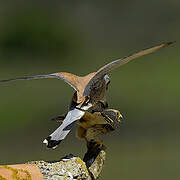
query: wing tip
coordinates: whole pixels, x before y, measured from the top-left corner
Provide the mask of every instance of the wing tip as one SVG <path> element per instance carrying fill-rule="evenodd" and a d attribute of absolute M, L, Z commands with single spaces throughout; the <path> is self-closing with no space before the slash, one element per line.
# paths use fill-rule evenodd
<path fill-rule="evenodd" d="M 177 41 L 169 41 L 171 42 L 167 42 L 163 43 L 163 47 L 169 46 L 170 45 L 176 42 Z"/>
<path fill-rule="evenodd" d="M 62 140 L 52 140 L 51 136 L 49 136 L 43 141 L 43 145 L 44 143 L 47 147 L 48 148 L 54 149 L 57 148 L 57 147 L 60 143 Z"/>
<path fill-rule="evenodd" d="M 5 83 L 10 81 L 14 81 L 14 79 L 6 79 L 4 80 L 0 80 L 0 83 Z"/>

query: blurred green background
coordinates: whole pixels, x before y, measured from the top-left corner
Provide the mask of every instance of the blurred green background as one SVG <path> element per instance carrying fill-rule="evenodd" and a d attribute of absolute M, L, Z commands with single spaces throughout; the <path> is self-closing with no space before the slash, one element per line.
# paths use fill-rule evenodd
<path fill-rule="evenodd" d="M 180 130 L 179 112 L 180 102 L 180 85 L 179 81 L 180 71 L 179 51 L 180 29 L 180 2 L 176 0 L 153 0 L 149 1 L 141 0 L 129 1 L 125 0 L 117 1 L 100 0 L 82 1 L 45 1 L 20 1 L 0 1 L 0 79 L 4 79 L 27 75 L 44 74 L 61 71 L 65 71 L 80 75 L 85 75 L 96 70 L 106 63 L 141 49 L 167 41 L 178 41 L 171 46 L 136 60 L 115 70 L 111 74 L 111 84 L 108 94 L 108 101 L 110 106 L 121 111 L 125 119 L 124 124 L 116 131 L 104 137 L 104 141 L 107 146 L 107 158 L 101 179 L 105 180 L 112 179 L 134 180 L 171 179 L 175 180 L 180 178 Z M 0 164 L 7 164 L 20 163 L 32 160 L 57 160 L 69 153 L 82 157 L 86 150 L 85 143 L 75 138 L 75 128 L 56 150 L 47 150 L 41 141 L 59 125 L 49 119 L 67 111 L 73 90 L 62 81 L 45 79 L 43 80 L 22 81 L 0 84 Z"/>

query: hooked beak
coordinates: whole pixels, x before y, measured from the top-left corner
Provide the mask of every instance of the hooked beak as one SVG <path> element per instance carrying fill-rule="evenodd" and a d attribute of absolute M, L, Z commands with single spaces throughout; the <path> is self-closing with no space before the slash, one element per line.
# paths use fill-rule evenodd
<path fill-rule="evenodd" d="M 122 114 L 119 113 L 118 118 L 118 122 L 122 122 L 123 118 L 124 119 L 122 115 Z"/>

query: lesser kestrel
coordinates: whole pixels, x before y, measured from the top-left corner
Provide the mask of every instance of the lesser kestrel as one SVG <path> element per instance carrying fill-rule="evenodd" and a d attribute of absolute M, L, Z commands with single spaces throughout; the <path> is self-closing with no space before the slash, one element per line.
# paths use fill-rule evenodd
<path fill-rule="evenodd" d="M 27 76 L 26 77 L 14 78 L 6 80 L 1 80 L 0 82 L 7 82 L 17 80 L 41 79 L 44 78 L 53 78 L 62 79 L 72 87 L 74 88 L 75 92 L 73 96 L 71 104 L 70 104 L 68 112 L 59 128 L 57 129 L 43 141 L 47 146 L 49 148 L 54 148 L 64 139 L 71 129 L 74 123 L 78 120 L 78 124 L 83 117 L 87 116 L 86 111 L 91 111 L 90 113 L 100 112 L 104 110 L 106 106 L 106 95 L 107 87 L 110 81 L 108 74 L 114 69 L 122 65 L 123 65 L 132 60 L 142 56 L 153 52 L 158 50 L 171 44 L 171 42 L 167 42 L 156 46 L 142 50 L 138 52 L 114 61 L 113 61 L 99 69 L 98 71 L 94 72 L 82 77 L 75 75 L 70 73 L 64 72 L 53 73 L 45 75 Z M 92 123 L 93 125 L 100 124 L 95 121 L 97 121 L 96 116 L 93 115 L 90 121 L 94 121 L 97 123 Z M 88 130 L 85 135 L 87 137 Z M 82 128 L 82 122 L 80 125 Z M 88 127 L 89 130 L 92 127 Z"/>

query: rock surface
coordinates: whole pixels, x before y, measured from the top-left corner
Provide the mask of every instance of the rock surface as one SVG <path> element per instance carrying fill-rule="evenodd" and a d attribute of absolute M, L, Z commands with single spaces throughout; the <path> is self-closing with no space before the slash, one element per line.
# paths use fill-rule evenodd
<path fill-rule="evenodd" d="M 54 162 L 36 161 L 30 162 L 30 164 L 35 164 L 39 168 L 41 173 L 42 173 L 44 179 L 49 180 L 73 180 L 77 179 L 86 180 L 97 179 L 99 176 L 102 170 L 104 164 L 105 158 L 105 151 L 102 150 L 97 157 L 91 166 L 88 169 L 84 161 L 82 161 L 79 157 L 75 157 L 72 155 L 67 156 L 63 158 L 59 161 L 58 162 Z"/>
<path fill-rule="evenodd" d="M 89 174 L 88 170 L 84 162 L 78 157 L 73 157 L 69 159 L 63 159 L 58 162 L 56 162 L 50 163 L 52 162 L 39 161 L 31 162 L 39 167 L 40 171 L 43 175 L 44 179 L 51 180 L 64 180 L 81 179 L 85 179 L 90 180 L 91 178 Z"/>
<path fill-rule="evenodd" d="M 98 178 L 102 170 L 104 163 L 105 159 L 105 155 L 106 155 L 104 150 L 101 150 L 97 156 L 96 156 L 94 161 L 91 165 L 87 167 L 85 162 L 78 157 L 74 157 L 73 155 L 69 155 L 55 162 L 46 162 L 41 160 L 39 161 L 34 161 L 23 164 L 7 165 L 1 165 L 0 168 L 0 180 L 44 180 L 42 179 L 49 180 L 93 180 Z"/>

